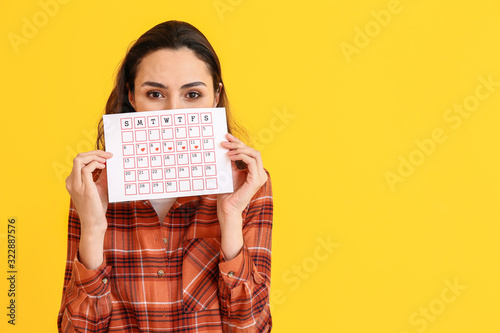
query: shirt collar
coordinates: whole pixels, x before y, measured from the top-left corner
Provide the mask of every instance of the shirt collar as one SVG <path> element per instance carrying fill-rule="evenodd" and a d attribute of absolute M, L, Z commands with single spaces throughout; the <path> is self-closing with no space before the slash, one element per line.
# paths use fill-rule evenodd
<path fill-rule="evenodd" d="M 177 198 L 176 202 L 173 204 L 172 209 L 176 209 L 181 206 L 190 202 L 199 201 L 203 197 L 199 196 L 190 196 L 188 197 L 181 197 Z"/>

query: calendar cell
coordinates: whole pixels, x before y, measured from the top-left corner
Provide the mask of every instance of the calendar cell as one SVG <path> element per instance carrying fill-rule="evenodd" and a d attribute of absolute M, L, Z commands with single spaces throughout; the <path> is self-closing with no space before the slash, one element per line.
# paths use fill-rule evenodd
<path fill-rule="evenodd" d="M 136 184 L 125 184 L 125 194 L 128 195 L 136 195 L 137 193 L 137 189 Z"/>
<path fill-rule="evenodd" d="M 140 168 L 145 168 L 149 166 L 148 163 L 148 158 L 146 157 L 137 157 L 137 167 Z"/>
<path fill-rule="evenodd" d="M 212 165 L 205 165 L 205 176 L 215 176 L 216 174 L 216 165 L 214 164 Z"/>
<path fill-rule="evenodd" d="M 206 126 L 202 126 L 202 136 L 205 137 L 212 137 L 213 135 L 213 127 L 210 125 Z"/>
<path fill-rule="evenodd" d="M 188 180 L 180 180 L 179 183 L 179 187 L 180 191 L 189 191 L 191 190 L 190 181 Z"/>
<path fill-rule="evenodd" d="M 201 123 L 204 124 L 211 124 L 212 122 L 212 114 L 210 113 L 201 113 Z"/>
<path fill-rule="evenodd" d="M 175 114 L 174 117 L 174 123 L 176 126 L 181 125 L 186 125 L 186 115 L 184 114 Z"/>
<path fill-rule="evenodd" d="M 195 113 L 191 113 L 189 114 L 188 115 L 188 124 L 198 124 L 199 122 L 199 114 Z"/>
<path fill-rule="evenodd" d="M 214 149 L 215 149 L 214 144 L 214 139 L 203 139 L 203 149 L 207 150 Z"/>
<path fill-rule="evenodd" d="M 147 145 L 146 143 L 136 144 L 136 150 L 138 155 L 147 155 L 148 151 L 147 149 Z"/>
<path fill-rule="evenodd" d="M 150 188 L 150 184 L 148 183 L 139 183 L 139 194 L 149 194 L 151 193 Z"/>
<path fill-rule="evenodd" d="M 149 136 L 149 140 L 151 141 L 160 140 L 160 130 L 158 129 L 150 129 L 148 132 Z"/>
<path fill-rule="evenodd" d="M 202 177 L 203 175 L 203 170 L 202 166 L 191 166 L 191 171 L 192 177 Z"/>
<path fill-rule="evenodd" d="M 134 120 L 134 128 L 138 129 L 141 128 L 145 128 L 146 126 L 146 121 L 145 117 L 135 117 Z"/>
<path fill-rule="evenodd" d="M 125 143 L 133 142 L 134 141 L 133 137 L 133 133 L 132 131 L 128 131 L 126 132 L 122 132 L 122 142 Z"/>
<path fill-rule="evenodd" d="M 149 170 L 138 170 L 137 172 L 138 176 L 138 180 L 141 181 L 145 181 L 149 180 Z"/>
<path fill-rule="evenodd" d="M 151 179 L 154 180 L 162 180 L 163 178 L 163 170 L 161 169 L 151 169 Z"/>
<path fill-rule="evenodd" d="M 197 126 L 192 126 L 188 128 L 189 136 L 191 138 L 196 138 L 200 136 L 200 128 Z"/>
<path fill-rule="evenodd" d="M 187 141 L 183 140 L 179 141 L 176 141 L 177 152 L 182 152 L 187 151 Z"/>
<path fill-rule="evenodd" d="M 157 116 L 148 116 L 148 127 L 159 127 L 159 117 Z"/>
<path fill-rule="evenodd" d="M 173 125 L 172 116 L 170 115 L 162 115 L 161 118 L 161 122 L 162 126 L 171 126 Z"/>
<path fill-rule="evenodd" d="M 173 152 L 174 150 L 174 142 L 172 141 L 167 141 L 163 142 L 163 151 L 164 153 Z"/>
<path fill-rule="evenodd" d="M 190 154 L 191 158 L 191 163 L 194 164 L 202 163 L 202 153 L 192 153 Z"/>
<path fill-rule="evenodd" d="M 204 153 L 204 162 L 207 163 L 211 163 L 215 162 L 215 152 L 211 151 Z"/>
<path fill-rule="evenodd" d="M 139 131 L 135 131 L 136 141 L 140 142 L 142 141 L 146 141 L 147 139 L 147 132 L 144 130 L 137 130 Z"/>
<path fill-rule="evenodd" d="M 167 181 L 166 183 L 165 181 L 166 188 L 166 192 L 169 193 L 173 192 L 177 192 L 177 181 Z"/>
<path fill-rule="evenodd" d="M 217 179 L 215 178 L 207 178 L 206 181 L 206 188 L 210 190 L 215 189 L 217 189 Z"/>
<path fill-rule="evenodd" d="M 123 155 L 126 156 L 134 155 L 134 145 L 132 144 L 128 145 L 123 145 Z"/>
<path fill-rule="evenodd" d="M 121 129 L 123 130 L 132 129 L 132 118 L 125 118 L 121 119 Z"/>
<path fill-rule="evenodd" d="M 153 193 L 163 193 L 164 191 L 164 189 L 163 182 L 153 182 L 152 185 Z"/>
<path fill-rule="evenodd" d="M 128 171 L 125 171 L 124 174 L 124 178 L 125 182 L 135 182 L 136 180 L 136 171 L 132 170 Z"/>
<path fill-rule="evenodd" d="M 175 159 L 175 155 L 173 154 L 167 154 L 169 155 L 164 155 L 164 166 L 172 166 L 176 165 Z"/>
<path fill-rule="evenodd" d="M 124 169 L 131 169 L 135 168 L 135 158 L 125 158 L 123 159 L 124 163 Z"/>
<path fill-rule="evenodd" d="M 176 169 L 174 168 L 166 168 L 165 171 L 165 179 L 173 179 L 177 178 L 176 175 Z"/>
<path fill-rule="evenodd" d="M 180 165 L 185 165 L 189 164 L 189 155 L 186 153 L 182 153 L 184 154 L 177 154 L 177 164 Z"/>
<path fill-rule="evenodd" d="M 150 163 L 151 167 L 161 167 L 162 165 L 162 156 L 160 155 L 154 155 L 150 157 Z"/>
<path fill-rule="evenodd" d="M 172 139 L 174 138 L 173 133 L 173 128 L 166 128 L 162 129 L 162 139 L 165 140 Z"/>
<path fill-rule="evenodd" d="M 177 127 L 175 130 L 176 134 L 176 138 L 186 138 L 187 136 L 186 128 L 184 127 Z"/>
<path fill-rule="evenodd" d="M 189 139 L 190 146 L 190 150 L 193 151 L 201 150 L 201 146 L 200 142 L 202 142 L 198 139 L 191 139 L 190 141 Z"/>
<path fill-rule="evenodd" d="M 179 167 L 178 170 L 178 178 L 188 178 L 190 176 L 189 169 L 188 167 Z"/>
<path fill-rule="evenodd" d="M 150 153 L 153 154 L 157 153 L 161 153 L 161 146 L 160 142 L 153 142 L 149 144 Z"/>
<path fill-rule="evenodd" d="M 193 186 L 193 190 L 203 190 L 204 188 L 204 183 L 203 179 L 193 179 L 192 182 Z"/>

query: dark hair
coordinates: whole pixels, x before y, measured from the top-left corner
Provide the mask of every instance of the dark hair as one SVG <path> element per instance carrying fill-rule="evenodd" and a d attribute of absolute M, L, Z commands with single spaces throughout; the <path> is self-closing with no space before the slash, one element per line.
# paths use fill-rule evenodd
<path fill-rule="evenodd" d="M 138 67 L 144 57 L 155 51 L 162 49 L 171 49 L 176 50 L 185 47 L 193 51 L 196 56 L 206 64 L 212 77 L 215 92 L 219 90 L 219 83 L 222 83 L 222 87 L 219 92 L 219 100 L 218 107 L 225 107 L 229 133 L 234 134 L 235 130 L 241 135 L 246 135 L 244 129 L 235 122 L 230 112 L 229 103 L 226 92 L 225 86 L 223 83 L 220 62 L 213 48 L 205 36 L 196 28 L 189 23 L 178 21 L 167 21 L 157 25 L 142 35 L 129 49 L 119 68 L 116 78 L 115 85 L 108 99 L 105 109 L 105 114 L 115 114 L 119 113 L 136 112 L 130 103 L 128 97 L 128 88 L 132 93 L 134 90 L 134 83 Z M 98 135 L 96 145 L 97 149 L 105 149 L 103 124 L 101 119 L 98 126 Z"/>

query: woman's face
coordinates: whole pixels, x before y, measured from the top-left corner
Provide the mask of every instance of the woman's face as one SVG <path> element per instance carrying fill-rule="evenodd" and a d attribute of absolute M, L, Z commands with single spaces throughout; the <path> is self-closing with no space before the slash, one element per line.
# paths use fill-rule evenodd
<path fill-rule="evenodd" d="M 135 88 L 133 93 L 129 91 L 129 100 L 136 111 L 148 111 L 189 108 L 208 108 L 217 106 L 219 99 L 219 92 L 215 92 L 212 78 L 206 64 L 195 56 L 194 52 L 185 47 L 177 50 L 167 49 L 158 50 L 144 57 L 138 68 L 135 80 Z"/>

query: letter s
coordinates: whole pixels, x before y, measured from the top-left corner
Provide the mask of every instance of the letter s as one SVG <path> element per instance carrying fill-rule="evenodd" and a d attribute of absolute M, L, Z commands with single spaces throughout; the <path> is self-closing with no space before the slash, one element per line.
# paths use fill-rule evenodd
<path fill-rule="evenodd" d="M 292 274 L 292 270 L 288 270 L 283 274 L 282 279 L 282 280 L 284 283 L 288 283 L 292 284 L 291 289 L 295 291 L 296 290 L 298 289 L 301 283 L 300 279 L 296 276 L 294 276 L 292 275 L 289 279 L 288 276 Z"/>
<path fill-rule="evenodd" d="M 417 316 L 418 318 L 418 314 L 419 313 L 415 312 L 410 316 L 409 321 L 410 325 L 413 326 L 417 326 L 421 325 L 421 327 L 416 329 L 418 332 L 422 332 L 427 328 L 428 324 L 426 320 L 422 318 L 420 319 L 416 319 Z"/>

